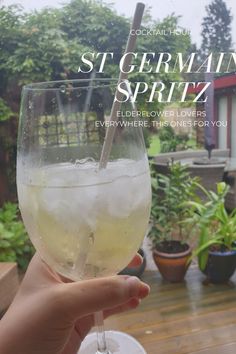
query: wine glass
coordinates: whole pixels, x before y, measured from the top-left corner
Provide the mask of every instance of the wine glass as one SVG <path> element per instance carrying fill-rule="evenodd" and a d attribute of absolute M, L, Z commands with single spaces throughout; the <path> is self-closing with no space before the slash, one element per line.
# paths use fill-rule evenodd
<path fill-rule="evenodd" d="M 120 106 L 118 121 L 108 162 L 105 168 L 99 169 L 99 162 L 117 85 L 117 80 L 107 79 L 90 79 L 39 83 L 23 86 L 18 139 L 17 168 L 17 185 L 20 208 L 24 222 L 30 237 L 41 258 L 53 269 L 60 274 L 74 281 L 117 274 L 129 263 L 140 246 L 147 229 L 150 214 L 151 192 L 149 167 L 141 128 L 133 123 L 138 118 L 128 118 L 135 110 L 131 97 Z M 94 334 L 87 336 L 78 353 L 95 354 L 146 353 L 140 344 L 130 336 L 117 332 L 109 331 L 104 334 L 102 313 L 97 313 L 94 320 L 98 327 L 97 342 Z"/>

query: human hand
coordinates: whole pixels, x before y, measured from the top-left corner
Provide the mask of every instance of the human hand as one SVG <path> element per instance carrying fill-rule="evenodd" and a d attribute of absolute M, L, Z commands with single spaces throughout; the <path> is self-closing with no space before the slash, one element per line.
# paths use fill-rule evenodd
<path fill-rule="evenodd" d="M 82 341 L 94 324 L 94 313 L 98 311 L 103 311 L 104 318 L 137 307 L 141 299 L 147 296 L 149 292 L 149 287 L 137 278 L 125 276 L 115 276 L 76 282 L 64 282 L 61 277 L 52 271 L 36 254 L 30 264 L 20 288 L 12 304 L 3 318 L 0 322 L 0 353 L 3 354 L 76 354 Z M 140 265 L 142 261 L 140 256 L 136 255 L 130 265 L 132 267 Z"/>

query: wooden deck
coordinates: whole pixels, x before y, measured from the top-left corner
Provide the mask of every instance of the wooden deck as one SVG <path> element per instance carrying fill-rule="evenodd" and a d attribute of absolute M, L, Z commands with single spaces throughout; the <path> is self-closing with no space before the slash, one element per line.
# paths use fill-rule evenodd
<path fill-rule="evenodd" d="M 223 285 L 203 285 L 204 277 L 194 264 L 189 270 L 184 283 L 180 284 L 171 284 L 163 281 L 157 270 L 151 270 L 145 271 L 143 278 L 151 287 L 151 292 L 148 298 L 144 300 L 138 309 L 111 318 L 106 321 L 106 329 L 114 329 L 123 331 L 135 337 L 144 347 L 148 354 L 182 354 L 186 353 L 211 354 L 236 354 L 236 275 L 229 284 Z"/>
<path fill-rule="evenodd" d="M 16 263 L 0 263 L 0 319 L 3 314 L 12 301 L 18 289 L 19 283 L 19 281 L 17 267 Z"/>

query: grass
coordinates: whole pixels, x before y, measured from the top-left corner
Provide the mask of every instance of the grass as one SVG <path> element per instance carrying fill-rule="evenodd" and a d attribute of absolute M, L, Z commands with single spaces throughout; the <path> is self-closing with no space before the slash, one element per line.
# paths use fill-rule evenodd
<path fill-rule="evenodd" d="M 195 138 L 190 138 L 192 139 L 189 139 L 188 143 L 187 141 L 188 148 L 193 149 L 197 149 L 198 147 L 197 148 L 197 143 Z"/>
<path fill-rule="evenodd" d="M 158 134 L 153 134 L 150 140 L 150 146 L 148 149 L 148 155 L 151 156 L 155 156 L 159 154 L 160 154 L 161 149 L 161 145 L 160 140 Z M 194 138 L 192 138 L 188 140 L 187 144 L 189 149 L 197 149 L 196 139 Z"/>
<path fill-rule="evenodd" d="M 159 154 L 160 152 L 160 148 L 161 148 L 160 144 L 160 140 L 157 134 L 153 135 L 152 136 L 150 142 L 150 147 L 148 149 L 148 155 L 151 156 L 155 156 Z"/>

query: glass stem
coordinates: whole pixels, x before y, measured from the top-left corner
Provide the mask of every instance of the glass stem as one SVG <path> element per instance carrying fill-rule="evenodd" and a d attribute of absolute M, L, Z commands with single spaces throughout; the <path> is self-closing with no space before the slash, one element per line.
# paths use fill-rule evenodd
<path fill-rule="evenodd" d="M 97 328 L 97 346 L 98 350 L 97 350 L 96 354 L 111 354 L 109 350 L 107 348 L 105 335 L 104 326 L 103 312 L 101 310 L 100 312 L 96 312 L 94 315 L 95 324 Z"/>

